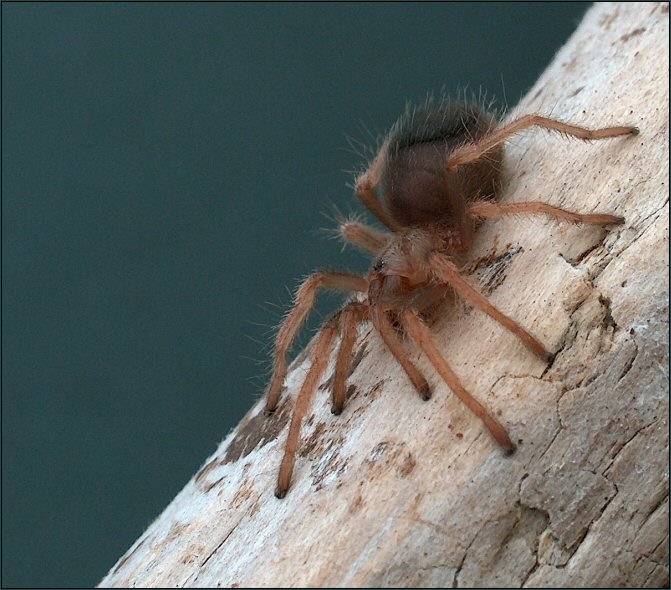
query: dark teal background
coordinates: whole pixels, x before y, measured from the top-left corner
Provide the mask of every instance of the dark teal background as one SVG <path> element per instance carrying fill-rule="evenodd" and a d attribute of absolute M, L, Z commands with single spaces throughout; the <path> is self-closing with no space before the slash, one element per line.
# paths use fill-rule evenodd
<path fill-rule="evenodd" d="M 348 184 L 363 161 L 349 150 L 346 135 L 372 144 L 365 128 L 381 133 L 395 120 L 407 100 L 420 101 L 428 91 L 467 85 L 503 99 L 502 79 L 509 104 L 514 105 L 574 29 L 585 8 L 585 3 L 507 4 L 298 4 L 2 3 L 2 586 L 79 586 L 95 584 L 183 486 L 262 392 L 268 375 L 272 326 L 279 320 L 300 277 L 319 267 L 366 270 L 366 258 L 319 235 L 316 229 L 332 225 L 321 213 L 359 208 Z M 337 305 L 337 299 L 326 299 L 322 314 Z"/>

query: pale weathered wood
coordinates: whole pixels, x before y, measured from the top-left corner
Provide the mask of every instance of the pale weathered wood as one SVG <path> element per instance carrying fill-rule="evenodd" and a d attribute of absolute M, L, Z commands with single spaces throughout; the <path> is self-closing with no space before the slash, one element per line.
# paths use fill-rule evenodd
<path fill-rule="evenodd" d="M 597 4 L 511 116 L 535 111 L 592 127 L 633 123 L 642 129 L 638 137 L 586 143 L 536 131 L 514 139 L 507 147 L 506 166 L 510 179 L 504 201 L 541 200 L 585 212 L 599 211 L 625 215 L 626 224 L 609 231 L 521 218 L 490 222 L 479 232 L 472 258 L 474 273 L 495 304 L 527 327 L 559 355 L 549 369 L 519 342 L 482 313 L 447 309 L 434 329 L 442 349 L 471 392 L 495 412 L 519 446 L 513 457 L 505 458 L 480 422 L 450 393 L 423 359 L 418 362 L 435 388 L 434 398 L 423 403 L 371 328 L 361 329 L 357 346 L 360 361 L 350 379 L 352 394 L 341 417 L 332 416 L 326 392 L 318 392 L 314 413 L 308 415 L 291 490 L 282 502 L 272 495 L 287 428 L 289 404 L 284 402 L 276 418 L 264 419 L 259 402 L 166 509 L 111 570 L 100 586 L 616 586 L 658 587 L 668 584 L 668 84 L 668 3 L 622 4 Z M 307 364 L 301 360 L 290 370 L 288 393 L 294 397 Z"/>

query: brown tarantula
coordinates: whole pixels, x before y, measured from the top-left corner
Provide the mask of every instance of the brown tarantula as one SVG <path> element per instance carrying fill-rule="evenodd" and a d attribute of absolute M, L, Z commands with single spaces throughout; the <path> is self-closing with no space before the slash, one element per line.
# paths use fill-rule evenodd
<path fill-rule="evenodd" d="M 284 497 L 290 485 L 301 424 L 329 358 L 335 336 L 339 333 L 340 341 L 332 384 L 332 413 L 342 413 L 358 323 L 370 320 L 391 353 L 395 357 L 423 400 L 431 398 L 430 385 L 411 360 L 402 341 L 404 333 L 423 352 L 448 386 L 483 423 L 507 454 L 516 449 L 505 429 L 464 387 L 439 350 L 425 321 L 428 313 L 436 309 L 450 290 L 506 327 L 540 358 L 549 363 L 554 356 L 530 333 L 491 304 L 460 272 L 457 261 L 471 246 L 478 221 L 520 214 L 543 214 L 561 221 L 602 225 L 623 223 L 623 217 L 606 214 L 579 214 L 542 202 L 496 203 L 500 191 L 503 142 L 533 126 L 588 140 L 638 134 L 637 127 L 622 126 L 592 130 L 537 115 L 526 115 L 500 126 L 494 116 L 478 106 L 429 100 L 422 107 L 407 110 L 391 130 L 367 170 L 356 179 L 356 194 L 366 207 L 390 231 L 382 232 L 352 220 L 341 224 L 340 232 L 345 240 L 371 253 L 375 258 L 367 277 L 344 272 L 323 271 L 310 275 L 298 289 L 293 307 L 277 334 L 273 377 L 267 394 L 266 413 L 275 411 L 287 371 L 286 353 L 314 303 L 317 290 L 323 288 L 359 293 L 323 325 L 314 344 L 311 364 L 296 400 L 275 493 L 278 498 Z"/>

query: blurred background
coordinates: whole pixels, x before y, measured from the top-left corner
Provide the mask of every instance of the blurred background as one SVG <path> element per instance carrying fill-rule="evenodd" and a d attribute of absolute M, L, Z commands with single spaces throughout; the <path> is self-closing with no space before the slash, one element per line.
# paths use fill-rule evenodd
<path fill-rule="evenodd" d="M 368 145 L 394 122 L 408 100 L 421 101 L 428 92 L 467 86 L 514 106 L 575 28 L 587 7 L 585 3 L 314 4 L 124 3 L 2 3 L 2 587 L 94 586 L 170 501 L 262 393 L 269 374 L 272 334 L 300 278 L 318 267 L 367 271 L 368 258 L 320 234 L 319 228 L 332 226 L 334 211 L 360 210 L 351 188 L 352 172 L 366 163 L 348 144 L 348 137 Z M 313 330 L 340 299 L 326 295 L 310 325 Z"/>

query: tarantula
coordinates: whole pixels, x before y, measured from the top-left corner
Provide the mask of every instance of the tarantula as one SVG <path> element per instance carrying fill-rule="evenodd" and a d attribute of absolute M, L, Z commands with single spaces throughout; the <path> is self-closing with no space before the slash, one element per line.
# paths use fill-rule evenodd
<path fill-rule="evenodd" d="M 637 127 L 623 126 L 592 130 L 534 114 L 523 116 L 501 126 L 494 115 L 479 106 L 430 99 L 422 107 L 408 110 L 393 126 L 367 170 L 357 178 L 355 186 L 359 200 L 389 231 L 380 231 L 355 221 L 342 222 L 339 231 L 345 240 L 371 253 L 375 258 L 367 277 L 344 272 L 320 271 L 309 276 L 298 289 L 292 309 L 277 334 L 273 376 L 266 396 L 266 413 L 276 410 L 287 371 L 287 352 L 314 303 L 318 289 L 333 289 L 359 294 L 323 324 L 314 344 L 311 364 L 295 402 L 275 495 L 282 499 L 290 485 L 301 425 L 329 359 L 335 335 L 340 337 L 332 386 L 332 413 L 341 414 L 346 396 L 346 385 L 359 322 L 370 321 L 423 400 L 431 398 L 429 383 L 408 356 L 403 340 L 404 334 L 422 351 L 448 386 L 482 422 L 505 452 L 511 454 L 516 448 L 503 426 L 466 389 L 439 350 L 425 321 L 451 291 L 510 330 L 536 355 L 548 363 L 554 357 L 543 344 L 519 324 L 496 308 L 461 274 L 458 264 L 461 256 L 470 248 L 477 223 L 510 215 L 547 215 L 559 221 L 603 225 L 624 223 L 624 218 L 608 214 L 580 214 L 542 202 L 496 203 L 500 193 L 503 144 L 509 138 L 535 126 L 588 141 L 639 133 Z"/>

